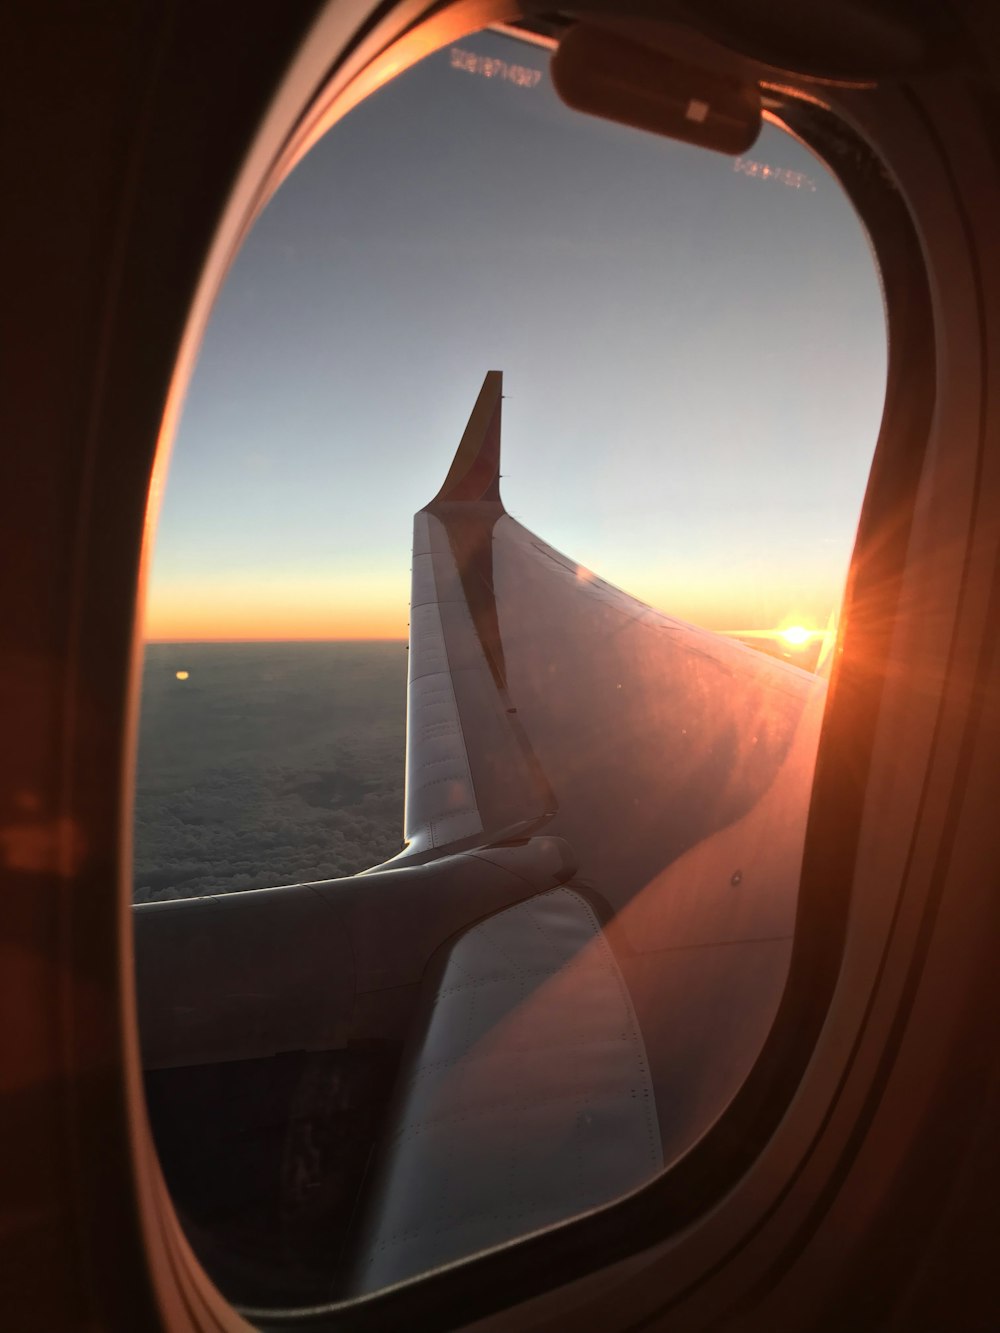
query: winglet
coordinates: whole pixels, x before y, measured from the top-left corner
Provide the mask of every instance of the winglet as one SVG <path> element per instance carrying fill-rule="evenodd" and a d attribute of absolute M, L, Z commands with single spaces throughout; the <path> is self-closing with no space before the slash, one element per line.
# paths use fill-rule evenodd
<path fill-rule="evenodd" d="M 490 501 L 499 503 L 502 379 L 502 372 L 493 370 L 487 373 L 480 393 L 442 488 L 435 498 L 435 502 L 450 501 Z"/>

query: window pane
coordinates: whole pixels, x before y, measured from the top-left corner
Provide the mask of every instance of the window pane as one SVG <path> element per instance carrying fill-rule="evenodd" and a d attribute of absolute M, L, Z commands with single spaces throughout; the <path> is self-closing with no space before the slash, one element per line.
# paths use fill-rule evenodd
<path fill-rule="evenodd" d="M 218 300 L 187 400 L 163 508 L 148 605 L 136 823 L 135 917 L 140 1011 L 151 1121 L 173 1198 L 198 1253 L 225 1293 L 244 1304 L 295 1305 L 367 1292 L 615 1199 L 670 1167 L 724 1110 L 756 1060 L 787 975 L 809 792 L 837 613 L 883 404 L 887 345 L 878 275 L 862 226 L 835 179 L 802 145 L 768 124 L 750 154 L 735 159 L 569 112 L 553 93 L 544 50 L 487 31 L 428 58 L 352 112 L 294 170 L 249 235 Z"/>

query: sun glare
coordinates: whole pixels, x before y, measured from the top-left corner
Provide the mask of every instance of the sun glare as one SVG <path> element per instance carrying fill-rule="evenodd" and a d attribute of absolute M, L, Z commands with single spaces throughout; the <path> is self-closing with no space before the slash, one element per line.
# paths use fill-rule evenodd
<path fill-rule="evenodd" d="M 804 627 L 796 625 L 797 626 L 791 626 L 781 631 L 781 638 L 789 645 L 795 647 L 800 647 L 805 645 L 812 636 L 812 632 Z"/>

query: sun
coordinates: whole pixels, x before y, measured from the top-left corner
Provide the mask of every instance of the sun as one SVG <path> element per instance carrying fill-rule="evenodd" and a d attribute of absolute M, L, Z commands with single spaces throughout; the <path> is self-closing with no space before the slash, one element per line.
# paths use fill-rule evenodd
<path fill-rule="evenodd" d="M 802 647 L 812 636 L 812 632 L 803 626 L 796 625 L 786 628 L 780 632 L 780 637 L 788 644 L 793 647 Z"/>

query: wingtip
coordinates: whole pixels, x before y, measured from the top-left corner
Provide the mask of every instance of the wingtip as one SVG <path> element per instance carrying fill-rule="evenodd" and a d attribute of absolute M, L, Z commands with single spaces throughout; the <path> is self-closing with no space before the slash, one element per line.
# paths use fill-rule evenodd
<path fill-rule="evenodd" d="M 482 501 L 500 503 L 499 481 L 500 477 L 501 416 L 503 376 L 500 370 L 489 370 L 487 374 L 444 483 L 435 498 L 435 502 L 473 502 Z"/>

